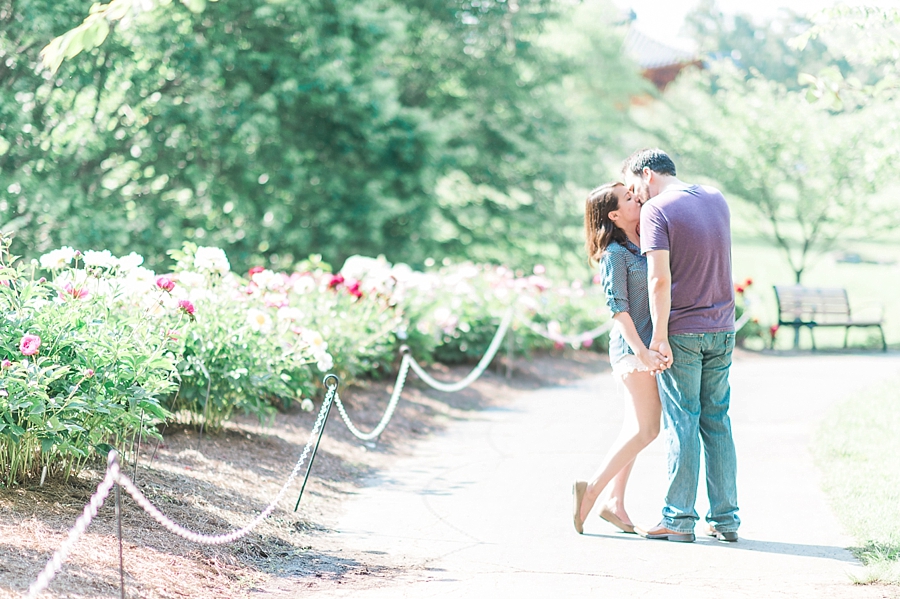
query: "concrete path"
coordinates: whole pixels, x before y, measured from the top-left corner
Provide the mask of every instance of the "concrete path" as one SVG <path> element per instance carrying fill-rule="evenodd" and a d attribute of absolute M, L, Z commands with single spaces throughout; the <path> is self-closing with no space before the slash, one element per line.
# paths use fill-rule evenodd
<path fill-rule="evenodd" d="M 739 492 L 742 522 L 740 543 L 727 544 L 700 537 L 694 545 L 651 541 L 620 533 L 592 514 L 581 537 L 571 525 L 571 481 L 590 475 L 619 431 L 623 402 L 609 372 L 562 387 L 538 390 L 524 395 L 510 407 L 485 411 L 420 444 L 410 458 L 401 459 L 346 505 L 346 513 L 337 526 L 345 545 L 375 554 L 386 553 L 410 573 L 369 590 L 320 590 L 316 596 L 375 598 L 481 597 L 728 598 L 895 598 L 897 589 L 851 586 L 848 575 L 860 568 L 846 548 L 854 542 L 843 534 L 820 489 L 819 476 L 809 451 L 812 433 L 829 406 L 864 387 L 900 373 L 900 354 L 776 357 L 745 355 L 736 360 L 732 373 L 732 417 L 739 462 Z M 666 481 L 664 447 L 660 438 L 641 455 L 635 467 L 627 501 L 632 519 L 646 525 L 657 523 Z M 705 514 L 705 485 L 701 482 L 699 514 Z"/>

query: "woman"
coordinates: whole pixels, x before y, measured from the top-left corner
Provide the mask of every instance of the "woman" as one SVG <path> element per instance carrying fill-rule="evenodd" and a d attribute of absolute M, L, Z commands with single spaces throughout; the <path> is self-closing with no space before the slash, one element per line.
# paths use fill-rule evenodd
<path fill-rule="evenodd" d="M 599 516 L 627 533 L 634 533 L 634 527 L 624 507 L 625 487 L 637 454 L 658 436 L 660 425 L 661 409 L 656 380 L 651 371 L 658 368 L 662 360 L 661 355 L 647 348 L 652 332 L 647 283 L 647 262 L 640 250 L 639 226 L 641 205 L 622 183 L 608 183 L 592 191 L 586 200 L 585 213 L 586 248 L 591 265 L 599 264 L 602 281 L 614 322 L 609 349 L 613 372 L 624 384 L 627 406 L 622 431 L 592 480 L 574 482 L 574 526 L 580 535 L 583 531 L 583 523 L 605 489 L 611 487 L 600 503 Z"/>

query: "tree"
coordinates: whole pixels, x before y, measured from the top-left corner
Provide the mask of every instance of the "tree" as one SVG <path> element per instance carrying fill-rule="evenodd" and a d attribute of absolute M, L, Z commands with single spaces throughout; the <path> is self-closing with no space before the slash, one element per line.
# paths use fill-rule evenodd
<path fill-rule="evenodd" d="M 713 94 L 707 74 L 682 81 L 673 89 L 659 133 L 687 170 L 714 179 L 726 193 L 738 197 L 753 207 L 761 219 L 764 232 L 782 249 L 799 284 L 810 259 L 862 228 L 870 233 L 878 224 L 881 207 L 874 201 L 874 192 L 885 183 L 885 173 L 889 172 L 897 124 L 893 119 L 885 130 L 873 130 L 872 124 L 894 110 L 886 106 L 848 113 L 835 114 L 807 102 L 802 92 L 789 91 L 782 85 L 757 76 L 747 79 L 735 69 L 719 64 L 713 73 L 717 88 Z"/>
<path fill-rule="evenodd" d="M 836 69 L 840 72 L 849 75 L 853 69 L 850 64 L 821 40 L 811 40 L 801 47 L 793 41 L 813 26 L 808 17 L 784 8 L 777 17 L 764 21 L 754 20 L 750 15 L 739 13 L 727 16 L 717 8 L 715 0 L 704 0 L 686 16 L 687 36 L 695 40 L 701 53 L 710 56 L 713 60 L 730 59 L 738 70 L 748 77 L 755 72 L 772 81 L 779 82 L 788 89 L 795 90 L 804 87 L 797 79 L 802 73 L 817 72 L 826 68 Z"/>
<path fill-rule="evenodd" d="M 1 3 L 7 23 L 0 33 L 0 47 L 11 59 L 0 70 L 0 171 L 9 188 L 0 206 L 4 228 L 18 230 L 19 252 L 30 256 L 55 246 L 106 247 L 116 253 L 143 252 L 158 266 L 166 250 L 188 240 L 225 247 L 239 267 L 263 261 L 284 268 L 313 251 L 338 264 L 351 253 L 384 254 L 391 260 L 419 263 L 429 256 L 464 256 L 525 266 L 548 255 L 562 257 L 578 250 L 580 232 L 558 234 L 573 217 L 569 183 L 589 186 L 598 171 L 595 153 L 582 150 L 613 137 L 622 125 L 631 67 L 621 59 L 612 28 L 593 65 L 568 60 L 543 38 L 547 26 L 569 15 L 552 1 L 343 0 L 214 2 L 198 13 L 198 2 L 177 3 L 114 20 L 108 36 L 97 14 L 118 7 L 121 1 L 98 7 L 80 38 L 70 28 L 84 19 L 81 1 Z M 597 110 L 573 114 L 563 93 L 566 82 L 596 73 L 598 64 L 614 83 L 592 99 Z M 39 48 L 67 29 L 71 46 L 52 46 L 43 54 L 48 59 L 70 54 L 55 74 L 39 69 Z"/>

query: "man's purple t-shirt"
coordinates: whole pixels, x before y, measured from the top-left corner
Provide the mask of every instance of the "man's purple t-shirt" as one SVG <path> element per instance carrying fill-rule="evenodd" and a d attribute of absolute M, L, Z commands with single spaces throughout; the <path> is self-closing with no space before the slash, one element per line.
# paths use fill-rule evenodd
<path fill-rule="evenodd" d="M 642 207 L 640 222 L 641 249 L 643 253 L 655 250 L 669 250 L 672 282 L 669 334 L 699 333 L 733 331 L 735 302 L 732 278 L 731 253 L 730 212 L 724 197 L 716 188 L 692 185 L 684 189 L 667 190 L 653 198 Z"/>

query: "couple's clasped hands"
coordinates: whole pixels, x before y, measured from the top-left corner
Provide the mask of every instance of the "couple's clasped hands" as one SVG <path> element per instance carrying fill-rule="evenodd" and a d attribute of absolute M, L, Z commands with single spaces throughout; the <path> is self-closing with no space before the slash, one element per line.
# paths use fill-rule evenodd
<path fill-rule="evenodd" d="M 672 366 L 673 360 L 671 349 L 667 340 L 659 341 L 655 340 L 651 342 L 650 347 L 645 349 L 639 353 L 638 358 L 650 371 L 651 374 L 657 374 Z"/>

